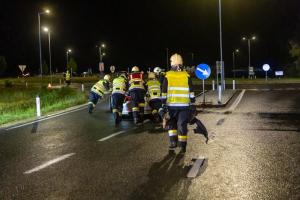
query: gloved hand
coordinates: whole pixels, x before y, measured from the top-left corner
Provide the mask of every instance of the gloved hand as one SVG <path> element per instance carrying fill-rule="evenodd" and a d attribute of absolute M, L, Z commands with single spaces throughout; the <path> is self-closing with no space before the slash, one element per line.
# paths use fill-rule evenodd
<path fill-rule="evenodd" d="M 196 111 L 196 105 L 193 103 L 191 103 L 189 107 L 190 110 L 192 111 Z"/>

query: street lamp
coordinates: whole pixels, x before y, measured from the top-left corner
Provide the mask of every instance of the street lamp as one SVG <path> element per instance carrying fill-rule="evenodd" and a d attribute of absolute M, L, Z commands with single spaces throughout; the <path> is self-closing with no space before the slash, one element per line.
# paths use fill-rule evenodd
<path fill-rule="evenodd" d="M 243 37 L 242 40 L 245 41 L 247 40 L 248 42 L 248 52 L 249 56 L 248 61 L 249 59 L 248 70 L 248 78 L 250 78 L 250 74 L 251 62 L 251 40 L 254 41 L 257 39 L 256 36 L 251 36 L 253 37 Z"/>
<path fill-rule="evenodd" d="M 103 49 L 107 46 L 106 45 L 102 43 L 103 44 L 99 45 L 99 50 L 100 64 L 102 62 L 103 56 L 107 55 L 103 52 L 102 54 Z"/>
<path fill-rule="evenodd" d="M 42 57 L 41 42 L 41 29 L 40 20 L 40 16 L 44 14 L 49 14 L 50 12 L 51 11 L 47 9 L 42 12 L 38 12 L 38 25 L 39 41 L 39 50 L 40 66 L 40 73 L 42 79 Z"/>
<path fill-rule="evenodd" d="M 235 80 L 235 57 L 236 53 L 239 53 L 239 49 L 235 49 L 232 53 L 233 59 L 233 77 Z"/>
<path fill-rule="evenodd" d="M 68 70 L 68 65 L 69 57 L 69 53 L 73 52 L 71 51 L 73 50 L 69 49 L 66 51 L 67 64 L 67 68 Z"/>
<path fill-rule="evenodd" d="M 45 27 L 43 28 L 44 32 L 48 33 L 48 37 L 49 49 L 49 63 L 50 71 L 51 83 L 52 85 L 52 66 L 51 51 L 51 33 L 48 27 Z"/>

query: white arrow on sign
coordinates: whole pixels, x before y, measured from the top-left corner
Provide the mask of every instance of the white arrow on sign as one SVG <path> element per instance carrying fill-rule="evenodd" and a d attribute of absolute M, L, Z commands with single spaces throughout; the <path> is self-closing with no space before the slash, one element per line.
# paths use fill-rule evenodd
<path fill-rule="evenodd" d="M 209 76 L 209 74 L 206 69 L 204 70 L 203 70 L 199 68 L 196 69 L 201 72 L 204 76 Z"/>

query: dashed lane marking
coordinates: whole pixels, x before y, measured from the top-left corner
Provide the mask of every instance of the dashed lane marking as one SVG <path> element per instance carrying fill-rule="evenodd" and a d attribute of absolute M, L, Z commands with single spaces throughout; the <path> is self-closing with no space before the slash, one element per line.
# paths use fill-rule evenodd
<path fill-rule="evenodd" d="M 30 170 L 24 172 L 24 174 L 30 174 L 36 172 L 45 168 L 49 166 L 59 162 L 68 158 L 76 154 L 74 153 L 69 153 L 71 154 L 66 154 L 52 160 L 48 161 L 45 163 Z"/>

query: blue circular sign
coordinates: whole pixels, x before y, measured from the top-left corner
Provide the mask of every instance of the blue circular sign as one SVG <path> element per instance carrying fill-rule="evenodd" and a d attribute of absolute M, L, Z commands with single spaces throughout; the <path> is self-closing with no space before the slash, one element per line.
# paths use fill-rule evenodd
<path fill-rule="evenodd" d="M 195 73 L 197 77 L 198 78 L 202 80 L 203 80 L 207 79 L 210 75 L 211 74 L 211 70 L 209 66 L 206 64 L 199 64 L 196 69 L 195 72 Z"/>

